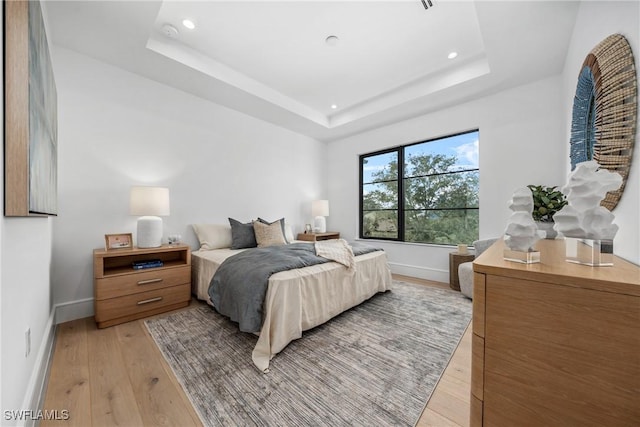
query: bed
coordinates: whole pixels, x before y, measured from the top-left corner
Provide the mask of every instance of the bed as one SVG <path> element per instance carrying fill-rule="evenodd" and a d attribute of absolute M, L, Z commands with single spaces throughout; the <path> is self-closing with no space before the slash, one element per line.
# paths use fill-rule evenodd
<path fill-rule="evenodd" d="M 387 291 L 391 285 L 391 276 L 385 252 L 379 250 L 355 257 L 355 269 L 349 269 L 335 261 L 276 273 L 270 276 L 264 301 L 262 326 L 259 332 L 257 343 L 252 353 L 252 360 L 256 367 L 264 372 L 268 371 L 270 360 L 292 341 L 302 337 L 302 332 L 324 323 L 342 312 L 363 302 L 379 292 Z M 193 225 L 201 243 L 201 249 L 192 253 L 192 291 L 197 298 L 212 305 L 208 292 L 211 280 L 222 263 L 228 258 L 247 249 L 231 249 L 228 236 L 229 230 L 227 226 L 215 226 L 216 233 L 223 233 L 218 243 L 210 244 L 216 239 L 211 232 L 208 239 L 201 239 L 202 230 Z"/>

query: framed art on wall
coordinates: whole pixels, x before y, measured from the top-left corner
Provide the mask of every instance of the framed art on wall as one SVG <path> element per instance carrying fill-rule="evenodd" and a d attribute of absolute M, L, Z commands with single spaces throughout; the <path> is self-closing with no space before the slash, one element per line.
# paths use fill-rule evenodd
<path fill-rule="evenodd" d="M 5 172 L 5 189 L 4 216 L 37 216 L 57 214 L 57 94 L 41 7 L 39 1 L 4 1 L 4 74 Z"/>

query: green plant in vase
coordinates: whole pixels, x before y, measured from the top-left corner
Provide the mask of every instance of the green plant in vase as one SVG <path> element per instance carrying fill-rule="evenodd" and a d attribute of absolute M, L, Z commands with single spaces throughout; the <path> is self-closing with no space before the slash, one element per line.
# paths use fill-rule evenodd
<path fill-rule="evenodd" d="M 534 221 L 536 221 L 539 229 L 545 231 L 547 239 L 555 238 L 557 233 L 553 228 L 554 223 L 553 216 L 564 207 L 567 203 L 565 195 L 555 186 L 551 187 L 536 185 L 528 185 L 527 187 L 531 190 L 533 199 L 534 206 L 532 214 Z"/>

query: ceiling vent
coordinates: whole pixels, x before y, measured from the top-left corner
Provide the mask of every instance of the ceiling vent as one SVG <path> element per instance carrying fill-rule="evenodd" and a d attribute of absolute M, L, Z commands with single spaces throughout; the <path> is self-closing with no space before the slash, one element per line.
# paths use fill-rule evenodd
<path fill-rule="evenodd" d="M 422 3 L 426 11 L 429 7 L 433 7 L 432 1 L 430 0 L 421 0 Z"/>

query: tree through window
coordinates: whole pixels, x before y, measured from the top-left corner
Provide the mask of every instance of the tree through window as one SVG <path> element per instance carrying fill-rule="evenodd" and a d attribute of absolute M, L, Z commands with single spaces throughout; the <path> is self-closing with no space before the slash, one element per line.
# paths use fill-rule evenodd
<path fill-rule="evenodd" d="M 411 242 L 442 244 L 472 243 L 479 236 L 479 176 L 478 155 L 479 131 L 468 132 L 360 156 L 360 238 L 384 239 Z"/>

